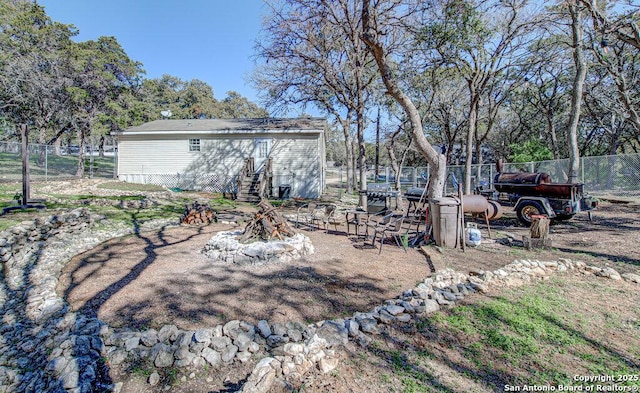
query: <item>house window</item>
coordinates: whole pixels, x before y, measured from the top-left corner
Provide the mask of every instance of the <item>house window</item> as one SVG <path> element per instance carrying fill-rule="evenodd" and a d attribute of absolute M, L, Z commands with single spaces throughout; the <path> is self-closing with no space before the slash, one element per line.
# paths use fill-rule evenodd
<path fill-rule="evenodd" d="M 200 151 L 200 139 L 189 139 L 189 151 L 191 152 Z"/>
<path fill-rule="evenodd" d="M 266 141 L 258 141 L 256 142 L 257 148 L 257 157 L 260 158 L 267 158 L 268 154 L 268 142 Z"/>

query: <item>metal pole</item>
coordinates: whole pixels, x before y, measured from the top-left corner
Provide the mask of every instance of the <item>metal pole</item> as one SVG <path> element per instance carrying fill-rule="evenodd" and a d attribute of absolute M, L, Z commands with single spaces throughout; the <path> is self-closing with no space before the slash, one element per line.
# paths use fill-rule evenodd
<path fill-rule="evenodd" d="M 90 166 L 90 179 L 93 178 L 93 140 L 91 140 L 90 143 L 90 158 L 89 162 Z"/>
<path fill-rule="evenodd" d="M 412 185 L 413 187 L 417 187 L 417 167 L 413 167 L 412 172 L 412 177 L 413 177 L 412 181 Z"/>
<path fill-rule="evenodd" d="M 490 174 L 489 183 L 489 188 L 493 188 L 493 164 L 490 164 L 489 167 Z"/>
<path fill-rule="evenodd" d="M 22 188 L 22 196 L 23 198 L 22 205 L 27 205 L 30 198 L 29 161 L 28 160 L 29 156 L 28 147 L 28 126 L 25 124 L 21 124 L 20 126 L 22 145 L 22 177 L 23 181 Z"/>
<path fill-rule="evenodd" d="M 48 181 L 48 145 L 44 145 L 45 151 L 45 181 Z"/>

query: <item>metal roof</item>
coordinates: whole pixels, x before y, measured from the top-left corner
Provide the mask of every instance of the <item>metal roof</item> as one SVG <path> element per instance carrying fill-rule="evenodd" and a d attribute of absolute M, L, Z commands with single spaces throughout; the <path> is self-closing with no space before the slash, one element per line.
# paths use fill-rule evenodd
<path fill-rule="evenodd" d="M 294 132 L 311 131 L 322 132 L 326 126 L 326 120 L 322 118 L 253 118 L 251 119 L 193 119 L 171 120 L 158 120 L 142 124 L 141 126 L 132 127 L 120 132 L 112 133 L 115 135 L 165 133 L 195 132 L 200 133 L 207 132 L 218 133 L 241 132 L 245 131 L 249 133 L 253 133 L 263 131 L 276 131 L 285 132 L 290 131 Z"/>

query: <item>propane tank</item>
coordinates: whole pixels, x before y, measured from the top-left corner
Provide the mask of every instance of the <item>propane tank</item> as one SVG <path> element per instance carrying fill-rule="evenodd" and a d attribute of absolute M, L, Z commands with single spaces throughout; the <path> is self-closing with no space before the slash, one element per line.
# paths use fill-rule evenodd
<path fill-rule="evenodd" d="M 477 246 L 481 244 L 481 234 L 480 230 L 477 229 L 477 224 L 475 223 L 467 223 L 465 233 L 466 231 L 466 241 L 467 245 L 472 246 Z"/>

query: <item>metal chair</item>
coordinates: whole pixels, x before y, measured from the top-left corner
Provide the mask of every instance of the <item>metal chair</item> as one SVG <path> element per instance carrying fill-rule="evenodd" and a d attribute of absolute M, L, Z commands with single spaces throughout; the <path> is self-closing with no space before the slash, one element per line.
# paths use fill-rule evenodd
<path fill-rule="evenodd" d="M 334 224 L 334 228 L 337 232 L 337 226 L 340 222 L 335 215 L 336 210 L 337 206 L 333 204 L 329 204 L 325 205 L 319 205 L 314 211 L 310 220 L 312 224 L 316 225 L 318 229 L 321 223 L 328 234 L 328 228 L 330 224 Z"/>
<path fill-rule="evenodd" d="M 299 229 L 301 222 L 312 228 L 313 221 L 315 212 L 319 205 L 315 202 L 311 202 L 301 205 L 297 210 L 295 227 Z"/>
<path fill-rule="evenodd" d="M 402 240 L 402 236 L 407 235 L 407 230 L 403 229 L 404 215 L 395 213 L 390 213 L 374 226 L 372 228 L 374 232 L 372 239 L 372 245 L 375 246 L 375 241 L 379 233 L 381 235 L 379 253 L 380 254 L 385 240 L 389 237 L 393 238 L 398 246 L 402 246 L 405 252 L 407 252 L 407 246 Z"/>

